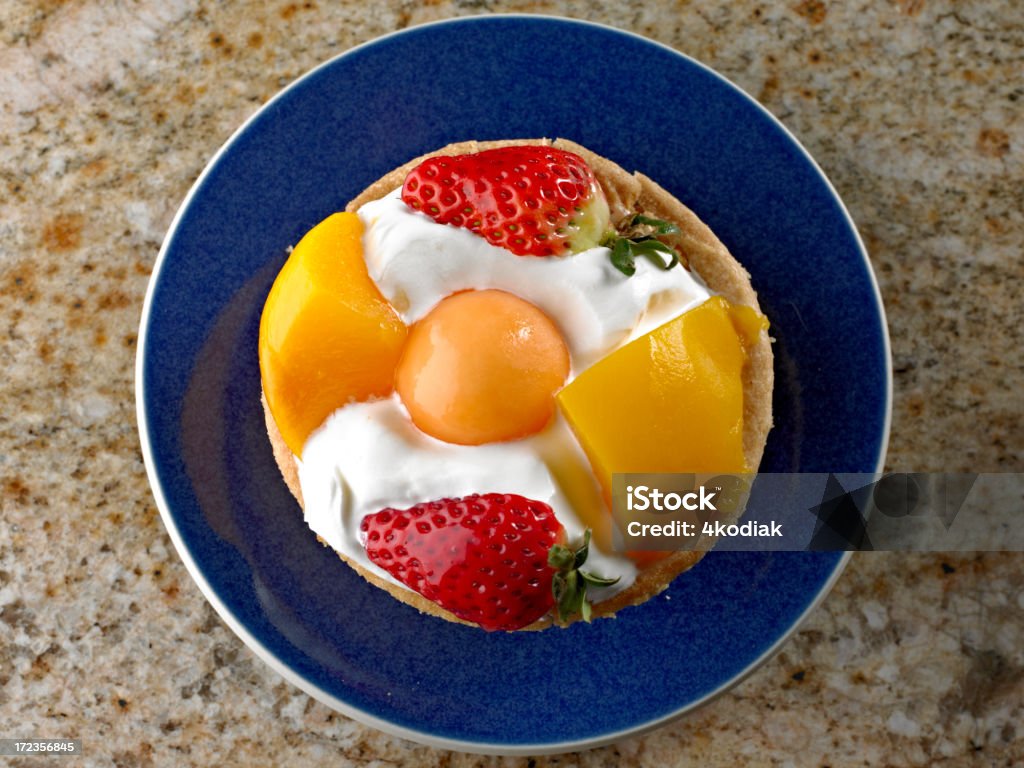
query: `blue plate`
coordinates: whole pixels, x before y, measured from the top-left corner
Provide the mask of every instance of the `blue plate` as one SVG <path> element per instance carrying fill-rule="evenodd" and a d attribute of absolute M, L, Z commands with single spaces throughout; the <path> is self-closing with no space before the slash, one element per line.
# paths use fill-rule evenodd
<path fill-rule="evenodd" d="M 139 425 L 150 480 L 168 532 L 197 584 L 230 627 L 277 671 L 307 692 L 349 716 L 409 739 L 467 751 L 513 754 L 555 752 L 598 745 L 662 724 L 732 686 L 771 655 L 829 589 L 846 560 L 837 553 L 713 553 L 661 596 L 614 619 L 543 633 L 492 634 L 421 615 L 365 582 L 317 542 L 279 477 L 264 430 L 256 346 L 261 305 L 291 243 L 385 172 L 419 154 L 457 140 L 545 136 L 569 137 L 625 166 L 646 171 L 699 213 L 749 270 L 776 337 L 775 421 L 762 471 L 875 471 L 882 464 L 888 429 L 891 379 L 884 312 L 865 252 L 839 198 L 809 156 L 767 111 L 716 73 L 668 48 L 620 31 L 575 21 L 533 16 L 490 16 L 420 26 L 353 49 L 299 79 L 260 110 L 214 157 L 178 212 L 153 272 L 141 325 L 137 372 Z M 567 66 L 578 56 L 587 66 Z"/>

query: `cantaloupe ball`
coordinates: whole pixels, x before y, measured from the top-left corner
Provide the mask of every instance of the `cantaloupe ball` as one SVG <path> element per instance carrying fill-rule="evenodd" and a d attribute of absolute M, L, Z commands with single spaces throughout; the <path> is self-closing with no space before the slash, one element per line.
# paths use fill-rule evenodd
<path fill-rule="evenodd" d="M 451 443 L 473 445 L 519 439 L 543 430 L 554 414 L 554 396 L 568 377 L 570 360 L 566 344 L 553 321 L 533 304 L 501 290 L 462 291 L 444 299 L 412 327 L 396 373 L 396 389 L 416 426 L 429 435 Z"/>

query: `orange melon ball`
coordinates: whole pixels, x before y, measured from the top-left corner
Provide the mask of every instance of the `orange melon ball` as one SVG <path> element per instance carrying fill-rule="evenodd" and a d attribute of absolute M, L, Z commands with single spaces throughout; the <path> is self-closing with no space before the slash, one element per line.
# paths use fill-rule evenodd
<path fill-rule="evenodd" d="M 396 389 L 416 426 L 427 434 L 450 443 L 473 445 L 524 438 L 543 429 L 554 415 L 554 396 L 565 382 L 570 364 L 568 350 L 556 325 L 536 306 L 502 290 L 465 291 L 445 298 L 412 327 L 396 373 Z"/>

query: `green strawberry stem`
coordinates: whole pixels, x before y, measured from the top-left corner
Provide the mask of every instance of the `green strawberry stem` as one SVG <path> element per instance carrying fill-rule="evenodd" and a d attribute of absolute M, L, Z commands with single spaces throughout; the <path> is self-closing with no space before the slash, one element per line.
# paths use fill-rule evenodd
<path fill-rule="evenodd" d="M 588 586 L 599 587 L 614 585 L 620 578 L 607 578 L 598 576 L 580 569 L 588 557 L 591 531 L 588 527 L 584 533 L 582 544 L 574 550 L 561 544 L 555 544 L 549 549 L 548 564 L 557 571 L 552 578 L 552 590 L 559 621 L 563 623 L 573 615 L 580 614 L 584 621 L 591 622 L 592 608 L 590 602 L 586 599 Z"/>
<path fill-rule="evenodd" d="M 612 264 L 621 272 L 627 276 L 632 276 L 636 271 L 635 261 L 639 257 L 645 257 L 661 269 L 668 270 L 680 263 L 679 255 L 675 249 L 657 239 L 658 236 L 678 234 L 680 230 L 675 224 L 636 213 L 619 231 L 611 230 L 600 240 L 600 245 L 610 248 Z"/>

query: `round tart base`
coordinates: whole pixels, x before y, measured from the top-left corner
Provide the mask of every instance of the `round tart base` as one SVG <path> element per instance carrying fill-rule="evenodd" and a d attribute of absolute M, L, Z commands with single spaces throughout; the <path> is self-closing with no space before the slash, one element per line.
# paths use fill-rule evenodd
<path fill-rule="evenodd" d="M 714 234 L 693 212 L 652 180 L 640 173 L 629 173 L 613 162 L 567 140 L 526 139 L 518 140 L 460 142 L 412 160 L 387 174 L 366 189 L 345 207 L 353 212 L 366 203 L 381 198 L 401 185 L 409 171 L 430 156 L 467 154 L 509 145 L 549 145 L 579 154 L 592 168 L 608 199 L 613 225 L 636 212 L 676 223 L 681 233 L 664 239 L 685 255 L 691 269 L 697 273 L 711 290 L 735 304 L 742 304 L 761 311 L 748 273 Z M 748 349 L 748 360 L 743 372 L 744 412 L 743 450 L 747 465 L 755 469 L 759 465 L 772 422 L 771 408 L 774 377 L 771 344 L 767 331 L 762 331 L 755 344 Z M 612 617 L 621 609 L 642 603 L 666 589 L 674 578 L 695 565 L 703 557 L 704 551 L 686 551 L 674 553 L 642 569 L 633 584 L 612 597 L 593 606 L 593 618 Z M 339 552 L 338 556 L 370 583 L 386 591 L 396 599 L 428 614 L 457 623 L 467 623 L 415 592 L 395 585 Z M 268 432 L 276 462 L 289 489 L 301 506 L 303 502 L 295 457 L 286 445 L 263 397 L 262 402 Z M 549 616 L 518 631 L 543 629 L 554 624 Z"/>

